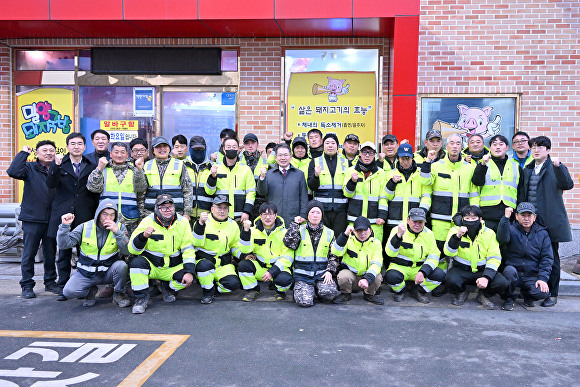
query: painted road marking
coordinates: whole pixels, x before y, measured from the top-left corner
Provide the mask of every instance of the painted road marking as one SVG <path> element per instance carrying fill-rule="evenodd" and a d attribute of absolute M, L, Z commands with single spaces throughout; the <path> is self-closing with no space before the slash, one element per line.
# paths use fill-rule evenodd
<path fill-rule="evenodd" d="M 77 332 L 0 330 L 0 337 L 9 338 L 62 339 L 81 340 L 77 342 L 68 342 L 41 340 L 35 341 L 5 357 L 4 360 L 18 360 L 30 353 L 40 355 L 43 362 L 84 363 L 101 364 L 114 363 L 130 352 L 137 344 L 103 343 L 94 341 L 100 340 L 113 341 L 130 341 L 163 342 L 160 346 L 155 350 L 118 385 L 121 386 L 140 386 L 190 337 L 188 335 L 143 334 L 127 333 Z M 39 371 L 29 367 L 21 367 L 15 370 L 0 370 L 0 377 L 55 378 L 62 372 L 46 371 Z M 38 387 L 44 386 L 69 385 L 84 382 L 96 378 L 99 374 L 88 372 L 73 378 L 48 381 L 40 381 L 32 385 Z M 0 380 L 0 384 L 10 386 L 17 386 L 17 384 L 4 380 Z M 68 349 L 67 356 L 63 357 L 57 349 Z"/>

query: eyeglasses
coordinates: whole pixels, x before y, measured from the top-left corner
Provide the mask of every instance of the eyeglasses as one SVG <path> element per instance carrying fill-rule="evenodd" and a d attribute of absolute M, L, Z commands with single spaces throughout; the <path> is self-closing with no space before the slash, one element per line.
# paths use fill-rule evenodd
<path fill-rule="evenodd" d="M 377 153 L 373 151 L 361 151 L 361 155 L 369 156 L 373 156 Z"/>
<path fill-rule="evenodd" d="M 517 140 L 512 142 L 514 143 L 512 144 L 517 144 L 517 145 L 521 144 L 526 143 L 529 141 L 527 140 Z"/>
<path fill-rule="evenodd" d="M 146 148 L 140 149 L 134 148 L 133 147 L 132 152 L 140 154 L 142 153 L 146 153 L 147 151 L 147 149 Z"/>
<path fill-rule="evenodd" d="M 168 211 L 174 208 L 174 206 L 172 205 L 163 205 L 158 207 L 160 211 Z"/>
<path fill-rule="evenodd" d="M 277 214 L 269 213 L 264 213 L 260 214 L 261 216 L 268 217 L 275 217 L 276 215 Z"/>

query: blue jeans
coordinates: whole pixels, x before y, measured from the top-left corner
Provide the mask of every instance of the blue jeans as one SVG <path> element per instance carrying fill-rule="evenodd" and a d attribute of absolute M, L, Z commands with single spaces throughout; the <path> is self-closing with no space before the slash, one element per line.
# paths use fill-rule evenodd
<path fill-rule="evenodd" d="M 21 271 L 22 277 L 20 282 L 21 288 L 32 288 L 36 285 L 34 279 L 33 281 L 35 257 L 38 251 L 41 240 L 44 262 L 44 285 L 47 286 L 55 283 L 57 277 L 55 264 L 56 244 L 56 239 L 47 236 L 48 223 L 43 223 L 22 221 L 24 245 L 21 262 Z"/>

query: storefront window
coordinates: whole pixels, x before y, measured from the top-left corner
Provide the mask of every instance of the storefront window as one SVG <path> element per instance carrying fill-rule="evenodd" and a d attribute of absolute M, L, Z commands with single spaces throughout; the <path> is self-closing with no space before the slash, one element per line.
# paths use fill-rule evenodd
<path fill-rule="evenodd" d="M 49 70 L 54 71 L 71 70 L 75 70 L 75 62 L 74 60 L 76 51 L 51 51 L 29 50 L 20 50 L 16 52 L 16 70 Z"/>

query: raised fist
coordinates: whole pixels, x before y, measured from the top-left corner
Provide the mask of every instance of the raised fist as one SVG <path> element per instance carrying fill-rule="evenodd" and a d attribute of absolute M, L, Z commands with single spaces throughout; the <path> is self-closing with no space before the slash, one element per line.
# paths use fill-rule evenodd
<path fill-rule="evenodd" d="M 211 168 L 211 175 L 215 178 L 217 177 L 217 173 L 218 167 L 217 165 L 213 165 Z"/>
<path fill-rule="evenodd" d="M 200 215 L 199 219 L 198 221 L 200 225 L 204 225 L 205 223 L 208 219 L 208 213 L 206 212 L 202 212 Z"/>
<path fill-rule="evenodd" d="M 73 222 L 75 217 L 74 214 L 70 213 L 63 214 L 61 218 L 62 224 L 69 225 Z"/>
<path fill-rule="evenodd" d="M 211 154 L 210 157 L 211 162 L 215 162 L 217 159 L 217 152 L 215 152 Z"/>
<path fill-rule="evenodd" d="M 144 159 L 141 157 L 135 160 L 135 166 L 138 170 L 142 170 L 144 165 Z"/>
<path fill-rule="evenodd" d="M 437 151 L 435 150 L 429 150 L 428 154 L 427 155 L 426 161 L 430 163 L 434 161 L 436 159 L 437 155 Z"/>
<path fill-rule="evenodd" d="M 378 161 L 383 162 L 386 156 L 386 154 L 382 152 L 378 154 Z"/>
<path fill-rule="evenodd" d="M 243 223 L 243 227 L 245 231 L 249 231 L 251 226 L 252 226 L 252 222 L 249 220 L 244 220 Z"/>
<path fill-rule="evenodd" d="M 409 143 L 408 139 L 404 139 L 400 141 L 400 145 L 404 144 L 408 144 Z"/>
<path fill-rule="evenodd" d="M 458 230 L 457 234 L 456 234 L 458 238 L 462 238 L 462 237 L 467 231 L 467 227 L 463 226 L 461 226 Z"/>
<path fill-rule="evenodd" d="M 293 136 L 293 132 L 286 132 L 283 137 L 283 140 L 291 140 Z"/>
<path fill-rule="evenodd" d="M 56 154 L 55 157 L 55 161 L 56 165 L 61 165 L 62 161 L 64 156 L 61 154 Z"/>
<path fill-rule="evenodd" d="M 263 180 L 265 179 L 267 171 L 267 167 L 263 166 L 262 168 L 261 166 L 260 173 L 260 179 Z"/>
<path fill-rule="evenodd" d="M 481 164 L 485 166 L 487 166 L 488 162 L 489 162 L 490 158 L 491 157 L 489 153 L 485 155 L 484 155 L 481 160 Z"/>
<path fill-rule="evenodd" d="M 402 179 L 400 175 L 393 175 L 392 180 L 396 183 L 402 182 L 401 181 Z"/>
<path fill-rule="evenodd" d="M 351 234 L 354 230 L 354 227 L 351 225 L 350 225 L 346 228 L 345 233 L 347 236 Z"/>
<path fill-rule="evenodd" d="M 294 222 L 297 222 L 295 223 L 300 224 L 304 222 L 304 218 L 300 217 L 302 216 L 297 216 L 294 218 Z"/>
<path fill-rule="evenodd" d="M 105 168 L 108 163 L 108 161 L 106 157 L 100 157 L 98 161 L 98 165 L 97 167 L 101 172 Z"/>
<path fill-rule="evenodd" d="M 22 151 L 26 152 L 30 154 L 32 151 L 31 147 L 29 146 L 24 146 L 22 149 Z"/>
<path fill-rule="evenodd" d="M 557 167 L 559 167 L 561 163 L 560 162 L 559 158 L 557 157 L 553 157 L 552 159 L 551 157 L 554 166 Z"/>
<path fill-rule="evenodd" d="M 471 154 L 466 154 L 465 157 L 465 161 L 470 162 L 471 162 L 472 158 Z"/>
<path fill-rule="evenodd" d="M 397 229 L 397 234 L 400 238 L 406 233 L 407 229 L 407 224 L 405 223 L 400 223 Z"/>
<path fill-rule="evenodd" d="M 322 169 L 321 166 L 317 165 L 315 168 L 315 175 L 317 178 L 320 174 Z"/>
<path fill-rule="evenodd" d="M 511 216 L 514 210 L 513 208 L 508 206 L 508 207 L 505 208 L 505 217 L 509 219 Z"/>
<path fill-rule="evenodd" d="M 153 233 L 155 231 L 153 227 L 148 227 L 144 230 L 143 235 L 145 238 L 149 238 Z"/>
<path fill-rule="evenodd" d="M 353 172 L 355 173 L 352 173 L 351 177 L 352 181 L 356 183 L 358 180 L 359 176 L 357 172 Z"/>

